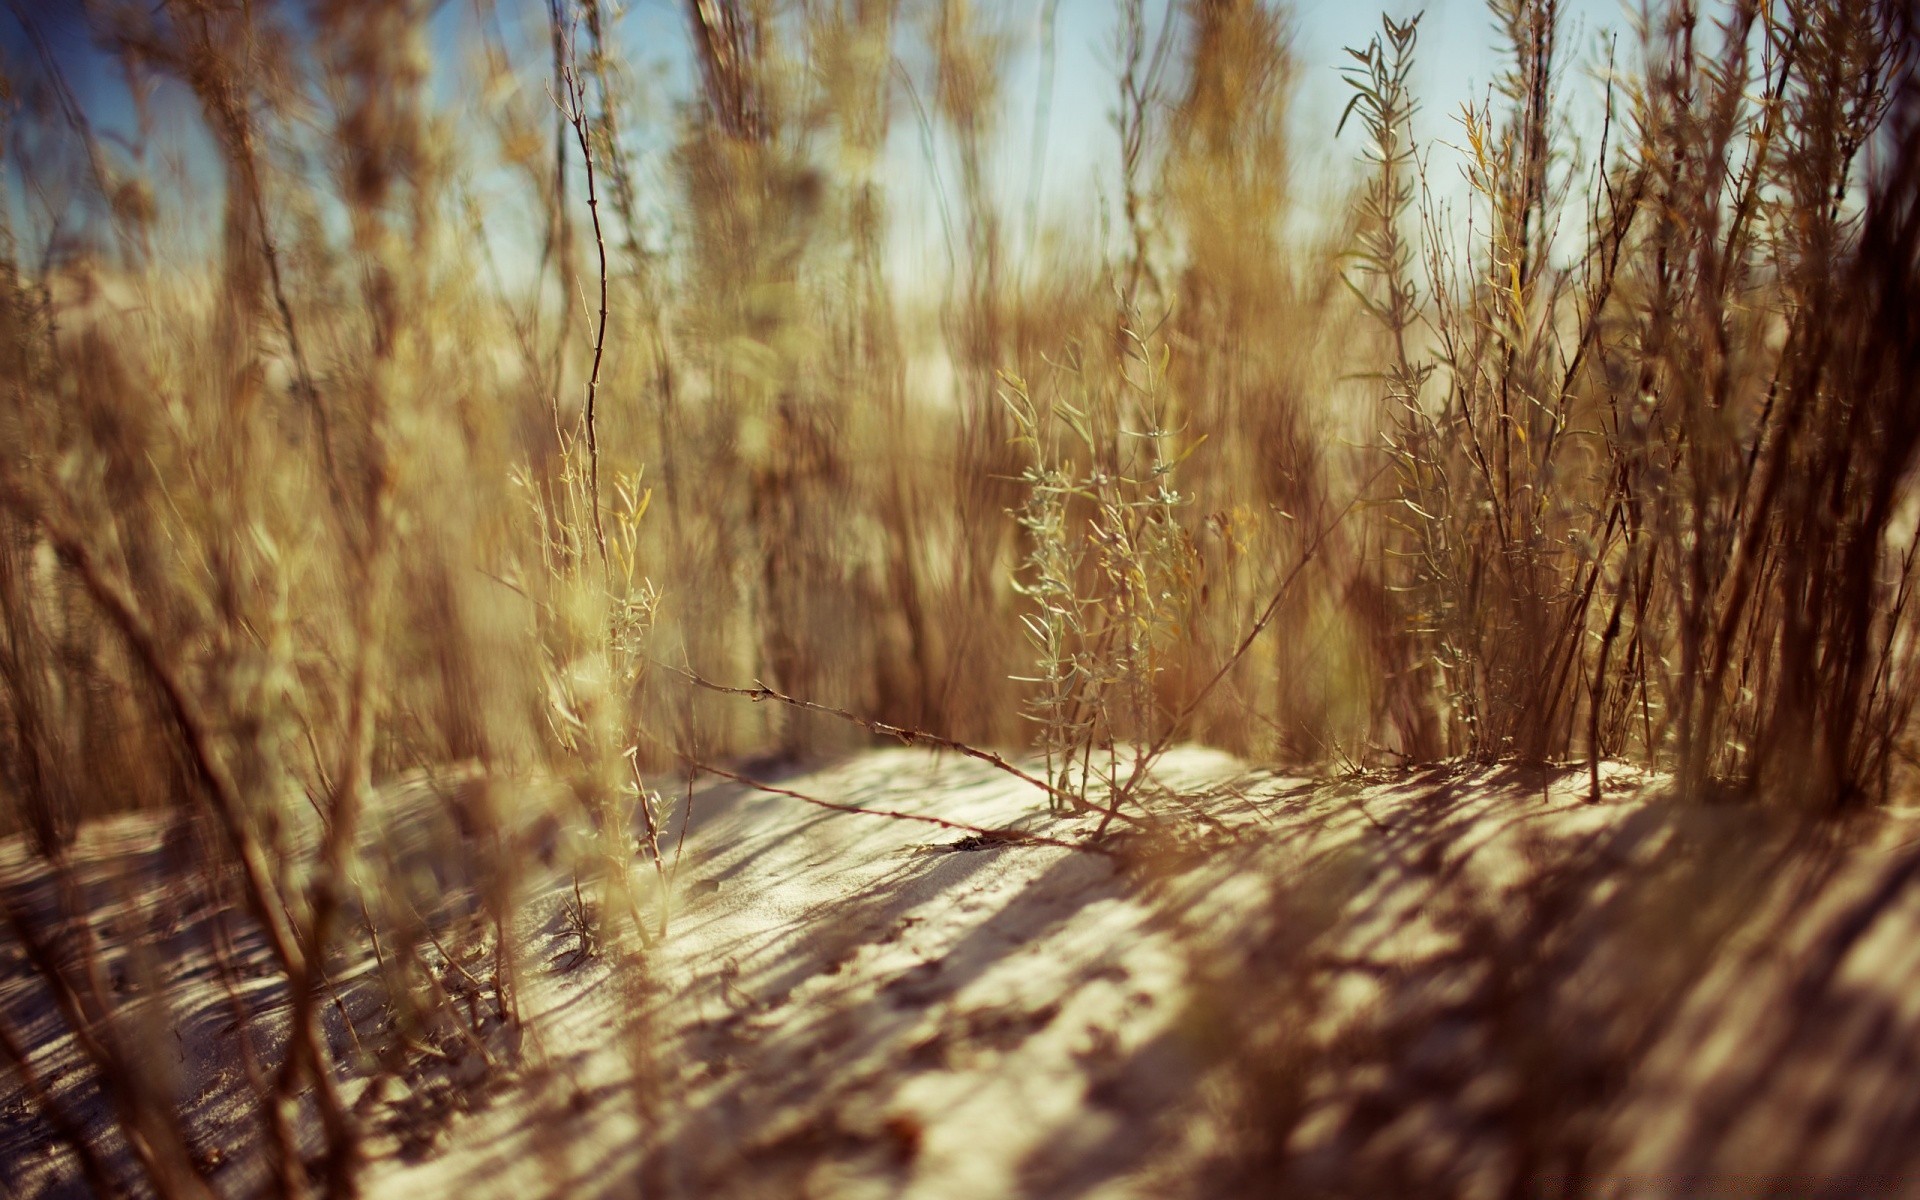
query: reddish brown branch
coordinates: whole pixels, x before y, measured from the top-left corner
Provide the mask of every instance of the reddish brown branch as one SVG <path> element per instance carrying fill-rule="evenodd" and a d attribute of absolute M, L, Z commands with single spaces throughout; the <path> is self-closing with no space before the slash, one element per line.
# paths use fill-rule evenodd
<path fill-rule="evenodd" d="M 675 751 L 685 765 L 695 772 L 709 774 L 767 794 L 782 796 L 830 811 L 920 823 L 974 835 L 990 841 L 1012 844 L 1043 845 L 1071 850 L 1105 853 L 1100 847 L 1087 843 L 1070 841 L 1024 830 L 1005 827 L 989 827 L 928 815 L 838 803 L 772 784 L 702 761 L 684 752 Z M 719 689 L 734 691 L 742 689 Z"/>
<path fill-rule="evenodd" d="M 565 95 L 563 113 L 575 134 L 584 162 L 587 201 L 598 259 L 598 309 L 583 420 L 587 439 L 591 520 L 603 567 L 608 567 L 607 542 L 602 522 L 597 425 L 597 401 L 608 328 L 609 267 L 599 207 L 596 170 L 585 89 L 579 78 L 572 35 L 560 36 L 555 13 L 556 36 L 565 49 L 561 72 Z"/>
<path fill-rule="evenodd" d="M 696 686 L 719 693 L 747 698 L 757 703 L 769 700 L 805 711 L 831 716 L 856 725 L 878 735 L 894 738 L 906 745 L 927 745 L 949 750 L 987 764 L 1077 808 L 1081 802 L 1075 795 L 1024 770 L 997 753 L 926 731 L 872 719 L 841 709 L 788 695 L 757 681 L 753 687 L 743 688 L 716 683 L 706 679 L 690 669 L 649 660 L 662 668 L 675 672 Z"/>

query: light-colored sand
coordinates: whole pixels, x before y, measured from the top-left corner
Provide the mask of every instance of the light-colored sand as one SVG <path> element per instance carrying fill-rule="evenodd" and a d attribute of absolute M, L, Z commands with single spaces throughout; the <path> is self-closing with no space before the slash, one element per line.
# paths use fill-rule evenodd
<path fill-rule="evenodd" d="M 1183 749 L 1164 763 L 1163 830 L 1108 838 L 1103 853 L 988 843 L 928 826 L 833 813 L 726 784 L 700 791 L 667 937 L 637 972 L 572 955 L 556 881 L 526 901 L 523 925 L 527 1035 L 516 1060 L 484 1075 L 475 1061 L 420 1075 L 382 1106 L 365 1185 L 373 1197 L 772 1196 L 1496 1195 L 1522 1183 L 1545 1194 L 1907 1194 L 1920 1178 L 1920 893 L 1914 833 L 1892 817 L 1814 847 L 1738 809 L 1677 809 L 1631 771 L 1610 770 L 1607 802 L 1584 804 L 1584 777 L 1448 771 L 1327 786 L 1249 773 L 1225 756 Z M 203 913 L 158 908 L 168 867 L 153 824 L 129 819 L 88 830 L 79 857 L 115 927 L 101 938 L 147 947 L 166 962 L 178 1086 L 200 1145 L 244 1146 L 249 1118 L 226 998 L 210 986 Z M 1093 822 L 1049 817 L 1032 789 L 968 760 L 889 749 L 778 781 L 811 796 L 1079 838 Z M 38 1072 L 102 1134 L 110 1120 L 13 946 L 0 950 L 0 1012 L 34 1044 Z M 84 1194 L 9 1075 L 0 1086 L 0 1164 L 16 1195 Z M 0 846 L 0 884 L 25 897 L 44 881 L 19 844 Z M 282 1000 L 264 974 L 246 1003 L 269 1050 Z M 213 1176 L 235 1195 L 259 1185 L 237 1152 Z M 345 974 L 338 988 L 357 1022 L 369 990 Z"/>

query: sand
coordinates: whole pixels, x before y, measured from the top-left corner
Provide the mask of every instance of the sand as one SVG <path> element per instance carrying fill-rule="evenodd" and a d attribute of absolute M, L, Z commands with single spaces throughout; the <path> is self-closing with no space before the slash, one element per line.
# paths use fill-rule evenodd
<path fill-rule="evenodd" d="M 642 952 L 585 957 L 561 912 L 571 887 L 553 873 L 520 900 L 522 1031 L 493 1027 L 483 1054 L 453 1048 L 369 1107 L 367 1196 L 968 1197 L 1243 1195 L 1477 1195 L 1920 1194 L 1920 887 L 1920 829 L 1897 814 L 1814 835 L 1743 810 L 1677 806 L 1660 780 L 1611 766 L 1603 803 L 1586 803 L 1585 774 L 1465 768 L 1317 783 L 1257 771 L 1217 753 L 1182 748 L 1161 765 L 1153 829 L 1116 825 L 1091 851 L 1001 842 L 908 822 L 840 814 L 722 782 L 702 787 L 671 894 L 667 936 Z M 162 1046 L 195 1152 L 223 1194 L 264 1190 L 254 1109 L 238 1054 L 236 1003 L 267 1058 L 284 1035 L 285 997 L 243 930 L 238 997 L 217 986 L 209 948 L 220 902 L 178 903 L 183 854 L 163 823 L 135 816 L 89 826 L 74 854 L 110 972 L 131 953 L 156 960 L 164 994 L 122 996 L 118 1025 Z M 779 786 L 822 798 L 1085 840 L 1095 820 L 1050 816 L 1036 791 L 975 761 L 892 748 L 780 776 Z M 0 1016 L 25 1044 L 43 1085 L 109 1149 L 113 1116 L 46 993 L 10 940 L 0 947 Z M 77 1167 L 10 1072 L 0 1076 L 0 1178 L 12 1196 L 87 1195 Z M 363 959 L 337 970 L 328 1035 L 342 1049 L 377 1020 L 372 970 Z M 0 845 L 0 885 L 16 904 L 50 904 L 49 876 L 18 841 Z M 426 792 L 393 788 L 382 827 L 405 831 Z M 649 863 L 633 874 L 650 923 L 662 901 Z"/>

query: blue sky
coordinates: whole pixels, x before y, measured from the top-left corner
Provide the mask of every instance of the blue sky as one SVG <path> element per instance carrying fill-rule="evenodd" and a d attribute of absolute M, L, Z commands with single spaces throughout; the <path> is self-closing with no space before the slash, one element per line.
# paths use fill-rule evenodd
<path fill-rule="evenodd" d="M 1362 47 L 1379 31 L 1382 12 L 1403 20 L 1424 7 L 1412 86 L 1422 105 L 1416 127 L 1423 142 L 1457 140 L 1459 106 L 1481 97 L 1502 68 L 1492 19 L 1481 0 L 1433 0 L 1423 6 L 1401 0 L 1349 2 L 1284 5 L 1290 13 L 1299 86 L 1293 115 L 1295 170 L 1304 203 L 1343 184 L 1362 145 L 1355 125 L 1336 141 L 1335 128 L 1350 93 L 1338 72 L 1350 62 L 1344 47 Z M 1084 231 L 1101 195 L 1112 198 L 1118 179 L 1117 140 L 1109 118 L 1116 99 L 1115 38 L 1119 6 L 1114 0 L 1058 0 L 1054 89 L 1048 133 L 1042 222 Z M 1041 76 L 1039 46 L 1044 0 L 993 6 L 1016 32 L 1018 49 L 1008 67 L 1003 145 L 995 163 L 1006 206 L 1017 213 L 1031 184 L 1029 168 L 1034 106 Z M 896 269 L 933 270 L 940 242 L 939 218 L 927 181 L 926 157 L 909 108 L 895 114 Z M 1562 0 L 1561 62 L 1570 68 L 1561 85 L 1592 106 L 1600 91 L 1586 69 L 1607 31 L 1620 32 L 1622 58 L 1631 53 L 1630 15 L 1619 0 Z M 1454 191 L 1456 177 L 1442 147 L 1435 156 L 1436 188 Z M 1164 21 L 1168 0 L 1148 0 L 1152 28 Z M 949 190 L 955 183 L 950 163 L 941 170 Z"/>
<path fill-rule="evenodd" d="M 1114 103 L 1117 0 L 1058 0 L 1054 78 L 1042 184 L 1037 189 L 1043 223 L 1086 231 L 1102 197 L 1114 195 L 1118 154 L 1110 114 Z M 1295 173 L 1307 192 L 1334 185 L 1361 149 L 1354 127 L 1336 142 L 1332 133 L 1348 94 L 1338 75 L 1348 45 L 1363 45 L 1378 30 L 1382 7 L 1364 0 L 1290 5 L 1300 89 L 1295 109 Z M 1423 103 L 1419 129 L 1424 141 L 1451 139 L 1460 103 L 1481 96 L 1499 68 L 1492 19 L 1478 0 L 1431 0 L 1425 5 L 1414 86 Z M 1012 237 L 1037 186 L 1030 165 L 1040 77 L 1040 31 L 1048 0 L 975 0 L 984 15 L 1011 36 L 999 142 L 990 167 Z M 897 275 L 938 274 L 946 258 L 937 191 L 943 184 L 952 206 L 957 174 L 943 145 L 929 160 L 916 112 L 898 88 L 886 173 L 895 225 L 891 258 Z M 631 129 L 641 156 L 654 160 L 653 182 L 664 189 L 659 157 L 672 140 L 674 99 L 690 82 L 683 0 L 632 0 L 618 20 L 616 36 L 653 98 Z M 114 62 L 91 45 L 76 2 L 21 0 L 99 129 L 131 132 L 132 114 Z M 1624 48 L 1631 40 L 1622 0 L 1563 0 L 1562 62 L 1576 68 L 1563 76 L 1563 88 L 1592 93 L 1598 89 L 1585 73 L 1605 30 L 1620 30 Z M 437 81 L 441 98 L 454 108 L 479 102 L 460 93 L 467 79 L 462 58 L 476 20 L 474 0 L 442 0 L 432 23 L 434 50 L 448 68 Z M 541 53 L 545 0 L 497 0 L 497 11 L 510 36 L 520 35 L 531 53 Z M 161 97 L 156 112 L 164 149 L 170 144 L 189 172 L 196 154 L 184 115 L 192 109 L 183 96 Z M 0 16 L 0 47 L 10 64 L 38 64 L 36 50 L 11 12 Z M 925 28 L 926 0 L 905 0 L 902 43 Z M 17 160 L 8 153 L 9 195 L 22 212 Z M 1150 24 L 1157 30 L 1170 0 L 1148 0 Z M 1387 0 L 1386 11 L 1403 18 L 1417 9 L 1408 0 Z M 1441 187 L 1452 177 L 1441 150 L 1435 162 Z"/>

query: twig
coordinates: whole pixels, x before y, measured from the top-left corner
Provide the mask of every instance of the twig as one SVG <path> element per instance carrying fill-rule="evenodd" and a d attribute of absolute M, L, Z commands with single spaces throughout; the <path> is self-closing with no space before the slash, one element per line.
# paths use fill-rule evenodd
<path fill-rule="evenodd" d="M 1374 471 L 1336 515 L 1322 527 L 1304 549 L 1299 559 L 1278 584 L 1266 605 L 1233 651 L 1208 681 L 1193 694 L 1147 751 L 1136 759 L 1135 769 L 1124 787 L 1114 790 L 1108 808 L 1095 832 L 1097 837 L 1113 819 L 1127 819 L 1118 807 L 1140 782 L 1147 768 L 1167 750 L 1182 727 L 1245 655 L 1275 617 L 1281 604 L 1305 568 L 1314 560 L 1327 539 L 1369 492 L 1373 484 L 1387 468 L 1383 465 Z"/>
<path fill-rule="evenodd" d="M 1316 558 L 1325 541 L 1338 527 L 1367 494 L 1372 485 L 1387 468 L 1383 466 L 1376 469 L 1336 515 L 1316 533 L 1295 564 L 1277 586 L 1265 607 L 1232 653 L 1211 678 L 1189 699 L 1155 745 L 1157 749 L 1164 750 L 1182 723 L 1193 714 L 1245 654 L 1277 614 L 1279 607 L 1304 569 Z"/>
<path fill-rule="evenodd" d="M 932 825 L 940 828 L 974 834 L 990 841 L 1014 844 L 1043 845 L 1078 851 L 1108 853 L 1102 847 L 1087 843 L 1070 841 L 1024 830 L 1004 827 L 988 827 L 928 815 L 838 803 L 768 783 L 707 763 L 681 751 L 674 751 L 691 771 L 708 774 L 769 794 L 782 796 L 830 811 L 873 816 Z"/>
<path fill-rule="evenodd" d="M 564 114 L 573 128 L 583 157 L 588 205 L 598 258 L 598 312 L 591 369 L 587 386 L 584 420 L 588 445 L 590 502 L 592 523 L 603 566 L 608 566 L 608 549 L 602 521 L 597 434 L 597 396 L 607 332 L 609 275 L 606 247 L 599 210 L 595 165 L 584 88 L 578 76 L 571 36 L 566 39 L 562 79 L 567 93 Z"/>
<path fill-rule="evenodd" d="M 682 823 L 676 839 L 673 862 L 668 875 L 669 884 L 676 879 L 682 853 L 694 813 L 694 787 L 696 772 L 690 767 L 687 772 L 686 789 L 682 817 Z"/>
<path fill-rule="evenodd" d="M 636 798 L 644 823 L 647 839 L 647 847 L 654 862 L 657 878 L 661 886 L 659 936 L 665 938 L 669 920 L 670 879 L 661 850 L 658 825 L 647 788 L 639 767 L 637 747 L 629 747 L 625 754 L 636 789 Z"/>
<path fill-rule="evenodd" d="M 836 717 L 879 735 L 894 738 L 908 746 L 923 744 L 950 750 L 985 763 L 1071 805 L 1079 803 L 1071 793 L 1020 768 L 999 754 L 933 733 L 864 717 L 845 710 L 788 695 L 757 681 L 754 687 L 742 688 L 716 683 L 683 666 L 675 666 L 650 659 L 655 665 L 678 674 L 695 685 L 718 693 L 743 697 L 758 702 L 770 700 L 805 711 Z"/>

